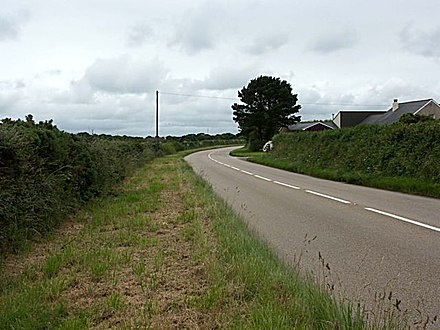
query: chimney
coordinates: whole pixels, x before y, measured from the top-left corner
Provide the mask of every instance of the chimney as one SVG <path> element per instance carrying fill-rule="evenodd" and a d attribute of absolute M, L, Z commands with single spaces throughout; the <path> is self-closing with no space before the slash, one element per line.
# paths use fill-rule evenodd
<path fill-rule="evenodd" d="M 392 110 L 395 111 L 399 108 L 399 106 L 398 99 L 394 99 L 392 106 Z"/>

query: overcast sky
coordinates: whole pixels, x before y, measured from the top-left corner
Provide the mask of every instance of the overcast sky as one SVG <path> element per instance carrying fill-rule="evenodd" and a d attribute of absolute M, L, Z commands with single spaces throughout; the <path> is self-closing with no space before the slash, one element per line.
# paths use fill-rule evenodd
<path fill-rule="evenodd" d="M 171 93 L 231 98 L 252 79 L 262 75 L 271 75 L 289 81 L 302 106 L 300 114 L 304 120 L 329 118 L 342 109 L 388 109 L 395 97 L 402 101 L 430 98 L 440 101 L 440 2 L 436 0 L 405 1 L 401 0 L 273 0 L 269 1 L 255 0 L 216 1 L 194 0 L 3 0 L 0 10 L 0 117 L 22 118 L 31 112 L 37 121 L 52 119 L 59 128 L 69 132 L 81 131 L 122 135 L 145 136 L 155 134 L 155 91 L 160 90 L 160 135 L 180 135 L 199 132 L 210 133 L 237 132 L 237 125 L 232 121 L 231 99 L 192 97 L 164 94 Z"/>

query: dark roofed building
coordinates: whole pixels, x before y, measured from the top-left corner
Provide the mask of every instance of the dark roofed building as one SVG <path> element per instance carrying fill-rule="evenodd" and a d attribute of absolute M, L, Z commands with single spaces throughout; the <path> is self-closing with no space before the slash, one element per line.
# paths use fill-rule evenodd
<path fill-rule="evenodd" d="M 388 111 L 381 115 L 377 115 L 368 117 L 359 124 L 391 124 L 395 122 L 399 121 L 400 117 L 405 114 L 411 114 L 432 117 L 430 118 L 436 119 L 440 119 L 440 106 L 433 99 L 429 99 L 416 101 L 405 102 L 399 103 L 397 99 L 395 99 L 392 107 Z"/>
<path fill-rule="evenodd" d="M 375 110 L 367 111 L 345 110 L 339 112 L 333 120 L 334 124 L 339 128 L 343 128 L 352 127 L 358 125 L 365 120 L 371 116 L 380 116 L 387 112 L 385 111 L 373 111 Z"/>
<path fill-rule="evenodd" d="M 399 103 L 397 99 L 395 99 L 390 109 L 386 111 L 340 111 L 334 119 L 333 121 L 336 126 L 340 128 L 351 127 L 358 125 L 371 124 L 391 124 L 398 121 L 402 115 L 410 113 L 415 115 L 426 116 L 436 119 L 440 119 L 440 106 L 435 100 L 429 99 Z"/>
<path fill-rule="evenodd" d="M 288 126 L 289 131 L 320 131 L 338 128 L 333 121 L 318 121 L 316 122 L 303 122 L 297 123 L 293 125 Z"/>

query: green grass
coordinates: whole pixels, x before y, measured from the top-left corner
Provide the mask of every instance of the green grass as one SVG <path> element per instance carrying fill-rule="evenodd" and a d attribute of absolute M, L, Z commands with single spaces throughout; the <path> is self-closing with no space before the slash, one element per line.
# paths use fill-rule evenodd
<path fill-rule="evenodd" d="M 45 328 L 49 329 L 126 328 L 148 328 L 155 329 L 188 328 L 264 329 L 398 329 L 400 325 L 393 323 L 396 318 L 391 314 L 382 314 L 368 326 L 361 308 L 339 304 L 329 292 L 319 285 L 298 275 L 298 270 L 286 266 L 247 226 L 227 205 L 216 196 L 208 184 L 193 173 L 180 154 L 155 160 L 124 182 L 114 194 L 94 200 L 78 213 L 69 230 L 61 231 L 52 239 L 35 246 L 28 254 L 19 257 L 16 263 L 6 261 L 0 272 L 0 329 L 24 329 Z"/>
<path fill-rule="evenodd" d="M 244 148 L 240 148 L 230 153 L 232 156 L 241 157 L 245 157 L 252 162 L 297 173 L 304 174 L 324 179 L 342 182 L 376 188 L 418 195 L 430 197 L 440 198 L 440 184 L 430 181 L 418 178 L 406 177 L 400 176 L 390 177 L 358 171 L 350 171 L 344 168 L 327 168 L 317 167 L 310 164 L 298 162 L 273 156 L 269 153 L 257 152 L 251 152 Z"/>

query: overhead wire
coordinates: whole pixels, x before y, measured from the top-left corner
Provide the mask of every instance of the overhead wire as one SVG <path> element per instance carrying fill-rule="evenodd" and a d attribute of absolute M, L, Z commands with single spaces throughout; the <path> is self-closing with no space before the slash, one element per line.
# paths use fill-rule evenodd
<path fill-rule="evenodd" d="M 160 91 L 159 94 L 170 95 L 179 96 L 190 97 L 203 98 L 216 99 L 235 100 L 239 100 L 239 98 L 237 97 L 230 97 L 212 96 L 196 94 L 188 94 L 173 92 Z M 301 103 L 301 105 L 317 105 L 322 106 L 344 106 L 365 107 L 387 107 L 390 105 L 378 104 L 360 104 L 338 103 L 322 103 L 316 102 L 318 103 Z"/>

